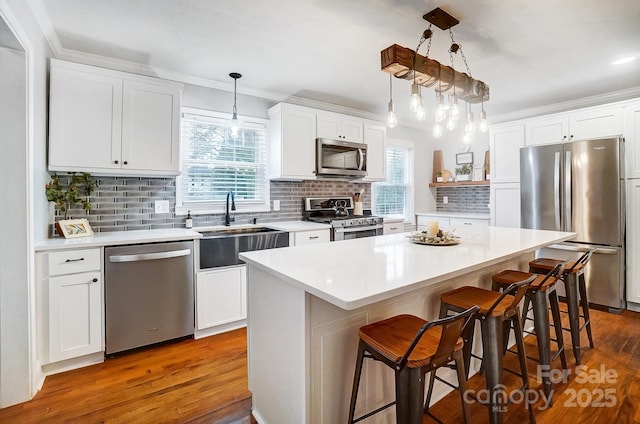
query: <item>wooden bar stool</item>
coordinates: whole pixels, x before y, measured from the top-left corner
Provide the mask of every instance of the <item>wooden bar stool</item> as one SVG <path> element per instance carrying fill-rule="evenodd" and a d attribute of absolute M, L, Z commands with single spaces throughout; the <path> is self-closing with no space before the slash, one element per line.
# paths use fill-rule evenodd
<path fill-rule="evenodd" d="M 490 424 L 502 423 L 502 411 L 504 406 L 512 401 L 504 398 L 503 373 L 503 360 L 505 340 L 512 328 L 514 330 L 521 372 L 522 384 L 521 390 L 527 391 L 529 387 L 524 346 L 522 326 L 520 316 L 519 303 L 525 295 L 530 284 L 536 278 L 533 276 L 522 281 L 512 284 L 501 293 L 477 287 L 465 286 L 441 295 L 441 306 L 440 317 L 446 317 L 450 311 L 458 312 L 467 309 L 472 305 L 479 305 L 479 310 L 472 317 L 472 321 L 463 334 L 464 342 L 463 353 L 467 373 L 469 372 L 475 320 L 479 320 L 481 324 L 483 354 L 482 358 L 485 370 L 486 384 L 488 391 Z M 531 406 L 527 405 L 530 421 L 535 422 Z"/>
<path fill-rule="evenodd" d="M 573 353 L 577 365 L 581 364 L 580 347 L 581 349 L 580 332 L 586 328 L 590 348 L 594 346 L 590 320 L 589 309 L 584 272 L 587 265 L 595 249 L 591 249 L 583 254 L 577 261 L 568 263 L 560 279 L 564 282 L 567 307 L 567 312 L 569 319 L 569 329 L 571 336 Z M 562 261 L 560 260 L 545 258 L 539 258 L 529 263 L 529 271 L 536 273 L 546 273 Z M 585 321 L 580 326 L 580 317 Z M 580 313 L 580 307 L 582 310 L 582 316 Z"/>
<path fill-rule="evenodd" d="M 497 291 L 504 290 L 513 283 L 533 277 L 534 278 L 527 290 L 522 315 L 522 324 L 526 321 L 530 303 L 533 305 L 534 326 L 539 355 L 538 360 L 541 366 L 541 374 L 544 392 L 551 405 L 551 383 L 549 371 L 552 360 L 560 356 L 562 368 L 567 371 L 567 365 L 563 339 L 559 305 L 556 290 L 556 283 L 563 273 L 566 262 L 561 262 L 545 275 L 513 270 L 506 270 L 492 276 L 493 290 Z M 555 339 L 551 338 L 548 312 L 551 307 L 555 332 Z M 551 339 L 557 343 L 557 351 L 552 359 L 551 352 Z"/>
<path fill-rule="evenodd" d="M 412 315 L 399 315 L 361 327 L 359 332 L 360 336 L 349 414 L 348 424 L 352 424 L 365 419 L 396 404 L 396 423 L 401 424 L 422 424 L 424 408 L 424 379 L 425 375 L 454 361 L 457 372 L 459 387 L 462 403 L 464 422 L 471 423 L 467 406 L 462 395 L 466 389 L 466 376 L 462 354 L 463 341 L 461 337 L 462 332 L 471 315 L 477 311 L 478 307 L 472 307 L 457 315 L 429 322 Z M 358 390 L 364 358 L 380 361 L 395 371 L 395 382 L 396 400 L 358 418 L 354 418 Z"/>

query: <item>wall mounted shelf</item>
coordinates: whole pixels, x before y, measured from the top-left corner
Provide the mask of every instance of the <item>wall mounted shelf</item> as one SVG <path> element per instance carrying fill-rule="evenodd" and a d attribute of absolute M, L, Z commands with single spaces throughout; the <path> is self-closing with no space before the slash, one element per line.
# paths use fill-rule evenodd
<path fill-rule="evenodd" d="M 445 182 L 429 183 L 429 187 L 449 187 L 472 186 L 490 186 L 490 180 L 483 180 L 481 181 L 471 181 L 449 182 Z"/>

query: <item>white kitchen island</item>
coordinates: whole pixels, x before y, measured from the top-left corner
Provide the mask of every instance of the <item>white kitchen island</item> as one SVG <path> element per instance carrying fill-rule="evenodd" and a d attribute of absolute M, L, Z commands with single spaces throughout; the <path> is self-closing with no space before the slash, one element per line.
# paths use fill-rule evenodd
<path fill-rule="evenodd" d="M 492 275 L 506 268 L 526 270 L 535 250 L 544 246 L 571 239 L 574 233 L 490 227 L 459 233 L 462 242 L 455 246 L 427 246 L 410 243 L 405 233 L 305 246 L 249 252 L 240 255 L 248 264 L 248 333 L 249 387 L 253 394 L 253 415 L 260 424 L 346 423 L 358 341 L 358 330 L 362 325 L 402 313 L 409 313 L 429 319 L 437 318 L 439 310 L 439 295 L 462 285 L 490 287 Z M 393 373 L 383 365 L 366 360 L 361 382 L 356 416 L 379 407 L 395 397 Z M 369 418 L 364 423 L 395 423 L 394 407 Z M 443 386 L 436 386 L 435 402 L 447 392 Z"/>

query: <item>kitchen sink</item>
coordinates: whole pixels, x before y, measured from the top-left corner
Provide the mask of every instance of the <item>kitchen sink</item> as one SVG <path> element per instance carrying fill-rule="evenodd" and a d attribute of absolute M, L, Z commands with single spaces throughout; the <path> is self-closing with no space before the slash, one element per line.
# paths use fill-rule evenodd
<path fill-rule="evenodd" d="M 232 228 L 216 230 L 209 231 L 205 231 L 201 232 L 204 238 L 217 237 L 231 236 L 235 235 L 256 234 L 275 232 L 280 231 L 278 230 L 266 227 L 242 227 L 240 228 Z"/>
<path fill-rule="evenodd" d="M 242 264 L 245 262 L 239 259 L 238 254 L 241 252 L 260 250 L 289 246 L 289 233 L 286 231 L 278 230 L 266 227 L 241 227 L 237 228 L 226 228 L 218 230 L 208 231 L 201 231 L 202 237 L 199 241 L 200 270 L 219 267 Z"/>

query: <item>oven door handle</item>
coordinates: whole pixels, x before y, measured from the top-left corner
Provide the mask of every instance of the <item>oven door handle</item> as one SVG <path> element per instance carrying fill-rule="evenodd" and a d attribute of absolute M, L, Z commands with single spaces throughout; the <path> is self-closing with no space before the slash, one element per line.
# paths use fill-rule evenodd
<path fill-rule="evenodd" d="M 373 225 L 369 226 L 361 226 L 355 227 L 339 228 L 335 228 L 334 231 L 336 233 L 350 233 L 362 231 L 366 231 L 382 229 L 384 225 Z"/>

